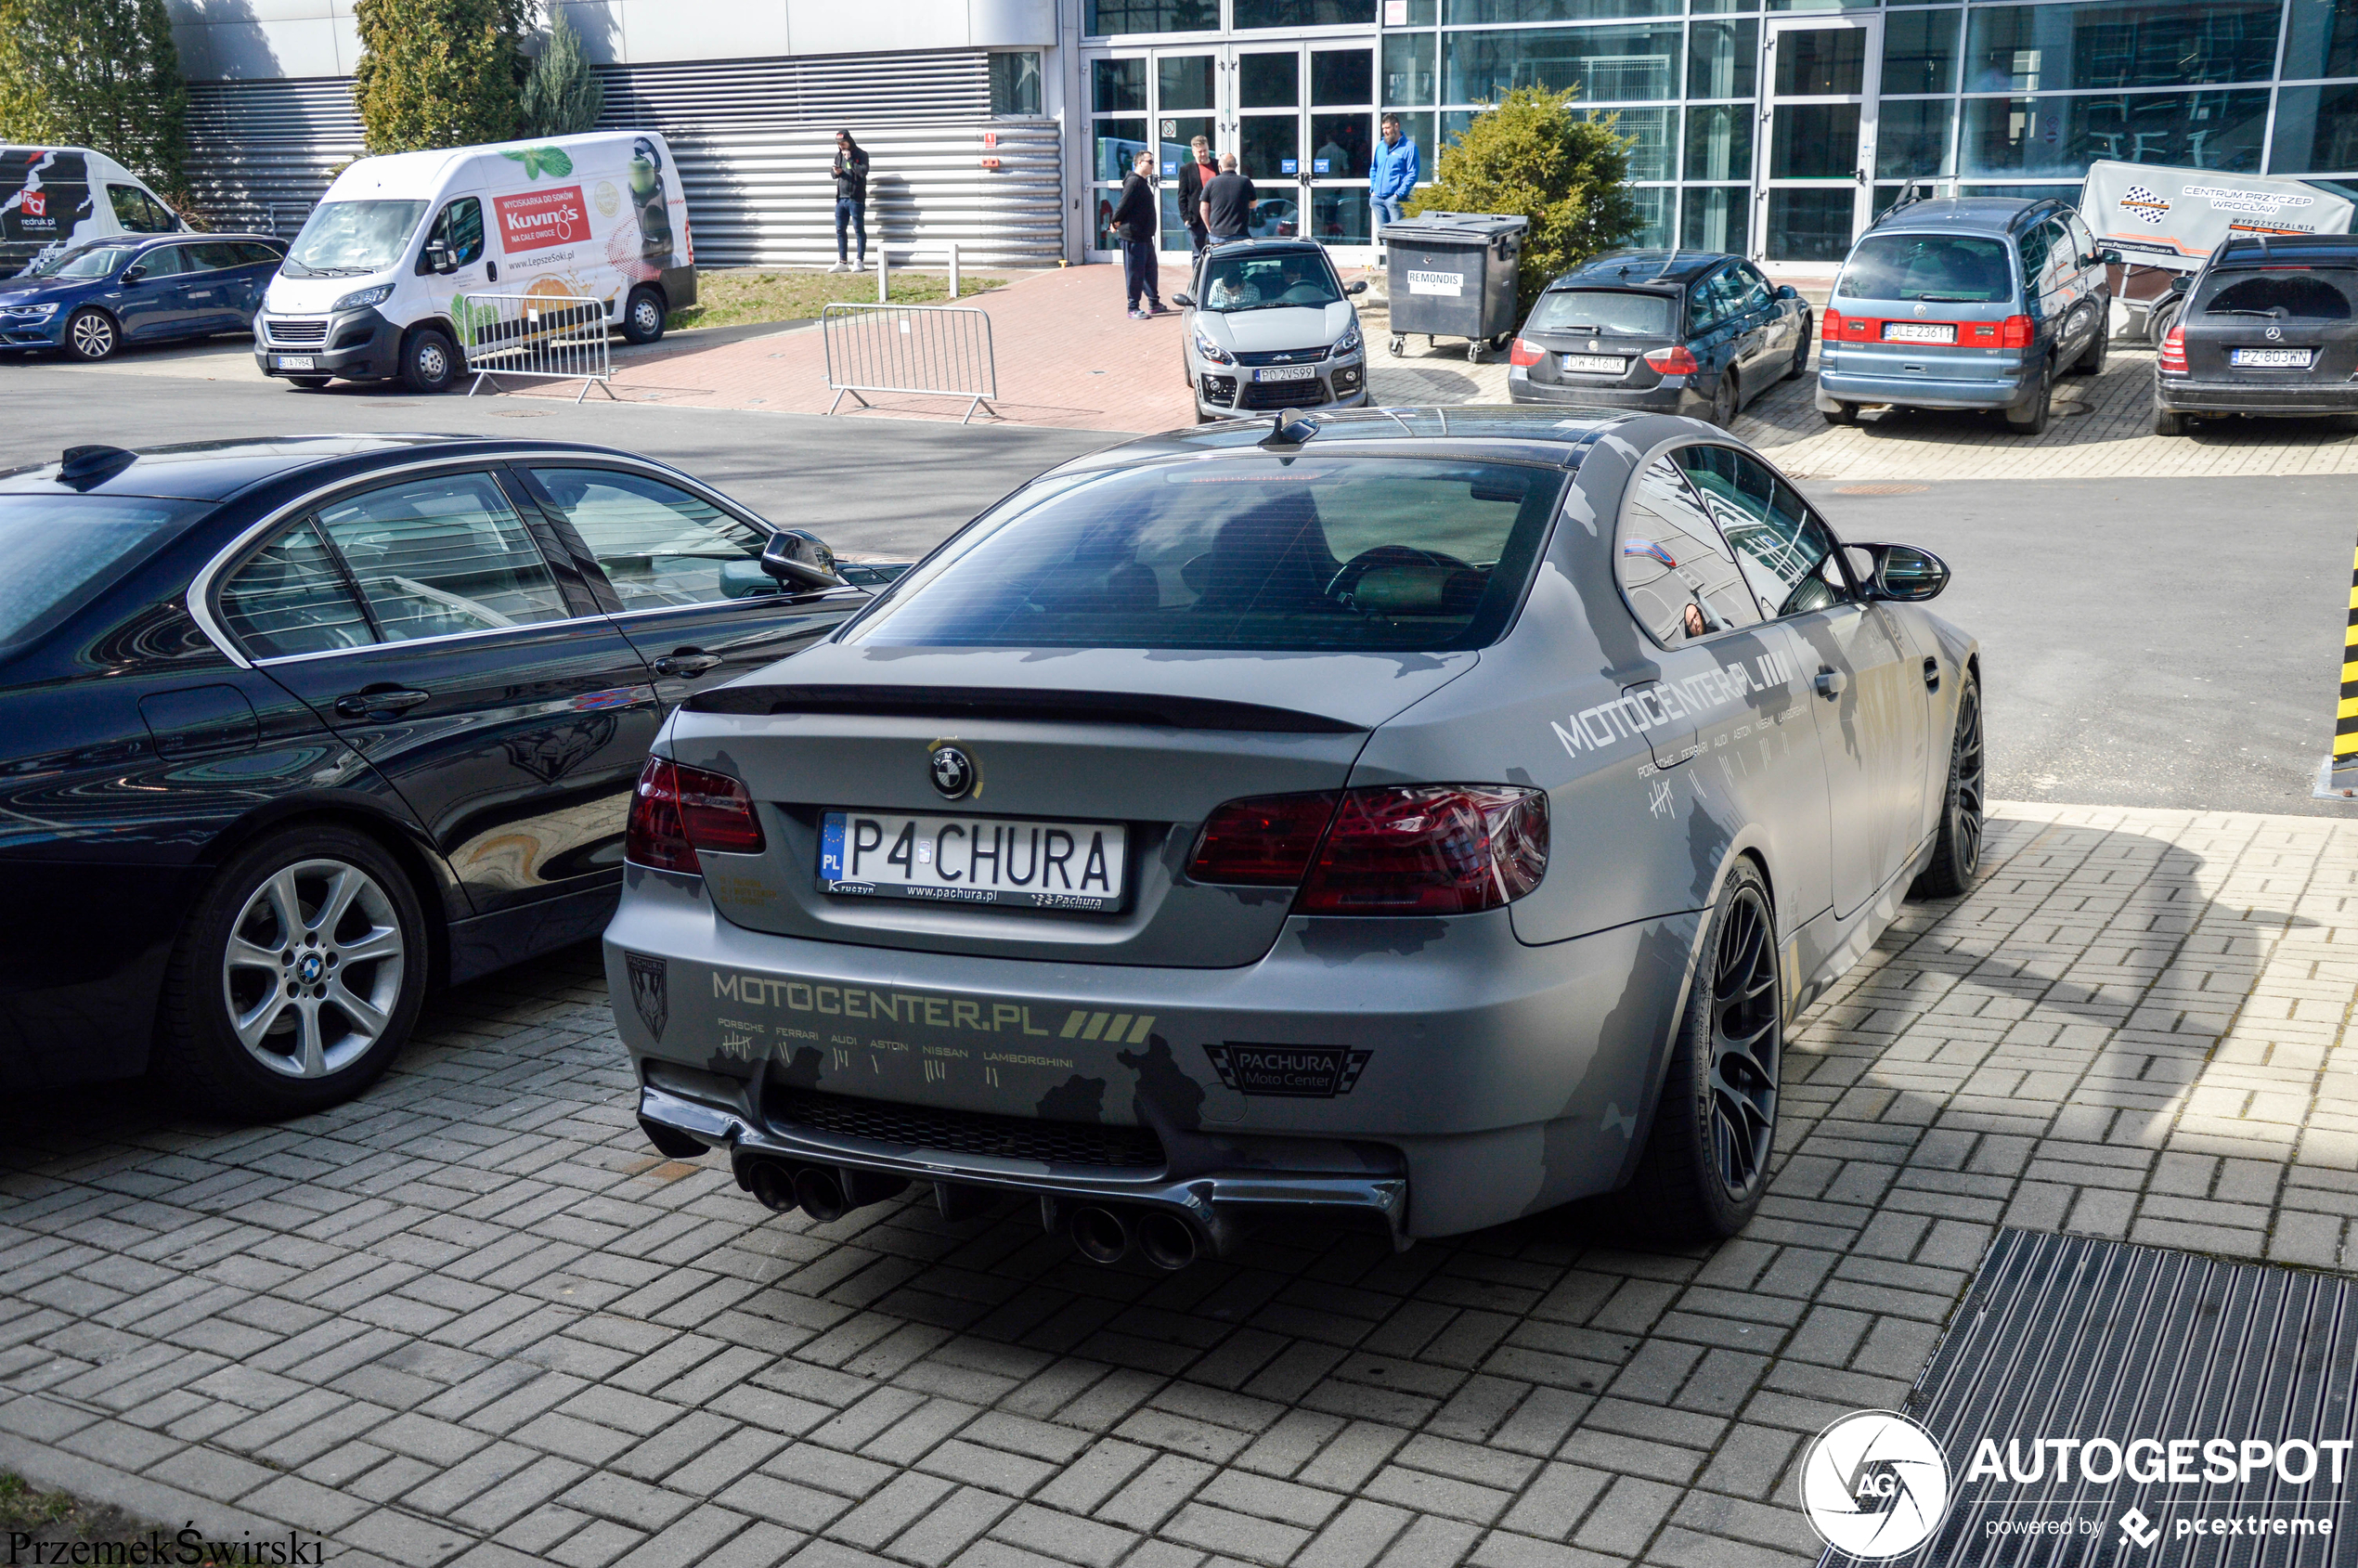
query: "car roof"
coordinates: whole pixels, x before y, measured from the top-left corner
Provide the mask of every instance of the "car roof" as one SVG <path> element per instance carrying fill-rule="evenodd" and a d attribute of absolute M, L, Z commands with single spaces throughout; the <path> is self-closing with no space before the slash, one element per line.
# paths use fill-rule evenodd
<path fill-rule="evenodd" d="M 1871 227 L 1870 232 L 1949 229 L 2008 232 L 2032 215 L 2069 210 L 2053 198 L 2022 199 L 2015 198 L 1974 197 L 1927 200 L 1893 208 Z"/>
<path fill-rule="evenodd" d="M 2231 237 L 2218 247 L 2209 261 L 2213 268 L 2232 266 L 2294 266 L 2307 265 L 2350 266 L 2358 263 L 2358 234 L 2308 235 L 2282 239 L 2271 237 L 2247 236 Z"/>
<path fill-rule="evenodd" d="M 196 442 L 124 450 L 83 479 L 60 479 L 63 460 L 0 472 L 0 494 L 58 494 L 62 489 L 83 493 L 212 501 L 225 500 L 258 484 L 368 455 L 400 452 L 419 457 L 487 457 L 516 449 L 604 452 L 610 449 L 574 443 L 531 442 L 449 434 L 348 434 Z"/>
<path fill-rule="evenodd" d="M 1575 467 L 1595 441 L 1637 421 L 1661 420 L 1664 416 L 1554 406 L 1511 407 L 1437 406 L 1335 410 L 1240 418 L 1147 436 L 1068 461 L 1057 473 L 1120 468 L 1158 458 L 1234 458 L 1256 455 L 1280 421 L 1308 419 L 1318 434 L 1291 451 L 1309 456 L 1331 454 L 1340 447 L 1363 453 L 1476 456 Z"/>
<path fill-rule="evenodd" d="M 1271 237 L 1223 241 L 1217 245 L 1207 248 L 1202 254 L 1206 260 L 1215 255 L 1230 255 L 1241 253 L 1259 254 L 1276 253 L 1302 253 L 1325 254 L 1325 248 L 1318 243 L 1296 238 Z"/>
<path fill-rule="evenodd" d="M 1640 286 L 1650 284 L 1683 284 L 1739 258 L 1729 253 L 1650 249 L 1623 251 L 1598 257 L 1561 275 L 1547 286 L 1551 290 L 1580 286 Z"/>

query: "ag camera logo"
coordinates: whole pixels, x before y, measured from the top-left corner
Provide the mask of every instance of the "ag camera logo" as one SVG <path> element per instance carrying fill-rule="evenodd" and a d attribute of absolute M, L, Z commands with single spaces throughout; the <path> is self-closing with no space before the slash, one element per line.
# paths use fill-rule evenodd
<path fill-rule="evenodd" d="M 1804 1457 L 1799 1484 L 1804 1511 L 1813 1528 L 1830 1547 L 1858 1559 L 1879 1560 L 1907 1555 L 1931 1538 L 1944 1520 L 1951 1498 L 1950 1470 L 1937 1443 L 1923 1426 L 1893 1411 L 1871 1410 L 1845 1416 L 1820 1432 Z"/>

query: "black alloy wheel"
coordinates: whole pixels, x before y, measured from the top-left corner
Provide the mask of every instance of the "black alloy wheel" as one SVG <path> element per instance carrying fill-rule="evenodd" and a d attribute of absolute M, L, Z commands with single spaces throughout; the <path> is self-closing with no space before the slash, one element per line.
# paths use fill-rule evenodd
<path fill-rule="evenodd" d="M 1986 789 L 1982 714 L 1977 680 L 1970 672 L 1962 678 L 1951 758 L 1934 857 L 1910 890 L 1914 897 L 1952 898 L 1966 892 L 1979 868 L 1985 836 Z"/>
<path fill-rule="evenodd" d="M 73 358 L 88 362 L 101 361 L 111 356 L 120 345 L 120 335 L 113 318 L 101 309 L 86 307 L 74 313 L 68 321 L 65 339 L 68 352 Z"/>
<path fill-rule="evenodd" d="M 1730 872 L 1717 905 L 1645 1149 L 1623 1204 L 1635 1228 L 1650 1239 L 1683 1242 L 1726 1238 L 1741 1229 L 1756 1209 L 1768 1185 L 1779 1106 L 1784 1003 L 1773 915 L 1765 882 L 1752 862 L 1741 859 Z"/>

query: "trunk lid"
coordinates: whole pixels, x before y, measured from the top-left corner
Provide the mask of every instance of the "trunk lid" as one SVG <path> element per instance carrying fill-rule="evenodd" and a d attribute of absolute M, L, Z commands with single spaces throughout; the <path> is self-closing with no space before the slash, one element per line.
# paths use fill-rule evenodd
<path fill-rule="evenodd" d="M 1684 343 L 1682 292 L 1666 288 L 1586 288 L 1548 290 L 1540 296 L 1519 336 L 1528 346 L 1541 351 L 1540 359 L 1525 368 L 1534 385 L 1598 390 L 1642 391 L 1660 386 L 1665 375 L 1642 357 L 1649 352 Z"/>
<path fill-rule="evenodd" d="M 760 855 L 704 855 L 708 893 L 724 917 L 751 929 L 873 946 L 1055 961 L 1222 968 L 1256 962 L 1276 940 L 1293 899 L 1290 889 L 1205 887 L 1184 878 L 1198 829 L 1214 808 L 1231 798 L 1342 788 L 1371 729 L 1474 667 L 1479 654 L 1283 654 L 1206 651 L 932 649 L 827 644 L 692 700 L 673 720 L 668 751 L 679 761 L 737 777 L 759 805 L 768 844 Z M 1120 824 L 1127 839 L 1127 888 L 1110 913 L 1076 913 L 828 894 L 818 887 L 823 816 L 833 810 L 1082 824 Z M 964 797 L 947 801 L 933 782 L 932 747 L 952 741 L 969 756 L 978 784 Z"/>
<path fill-rule="evenodd" d="M 2358 268 L 2264 267 L 2226 269 L 2214 273 L 2178 320 L 2183 328 L 2188 373 L 2196 380 L 2265 387 L 2349 382 L 2358 369 Z M 2250 359 L 2280 359 L 2288 354 L 2307 356 L 2306 364 L 2235 363 L 2239 349 Z"/>

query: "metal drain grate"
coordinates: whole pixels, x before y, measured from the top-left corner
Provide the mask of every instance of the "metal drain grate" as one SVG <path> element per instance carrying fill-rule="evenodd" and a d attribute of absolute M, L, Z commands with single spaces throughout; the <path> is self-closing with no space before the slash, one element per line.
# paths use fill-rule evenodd
<path fill-rule="evenodd" d="M 1929 1565 L 2004 1564 L 2009 1568 L 2206 1564 L 2307 1568 L 2358 1564 L 2358 1281 L 2092 1239 L 2002 1230 L 1911 1397 L 1907 1411 L 1937 1438 L 1950 1466 L 1950 1506 L 1937 1535 L 1903 1561 Z M 2229 1442 L 2237 1462 L 2259 1460 L 2248 1479 L 2206 1479 L 2211 1440 Z M 2037 1479 L 1972 1474 L 1986 1440 L 1991 1456 Z M 2243 1447 L 2248 1439 L 2290 1449 L 2283 1467 Z M 2066 1463 L 2053 1445 L 2033 1452 L 2033 1439 L 2077 1441 Z M 2343 1444 L 2340 1484 L 2333 1483 L 2333 1442 Z M 1829 1549 L 1820 1563 L 1858 1562 Z M 2125 1470 L 2107 1482 L 2087 1479 L 2118 1465 Z"/>
<path fill-rule="evenodd" d="M 1145 1127 L 1050 1121 L 869 1100 L 813 1091 L 773 1087 L 764 1095 L 763 1108 L 769 1121 L 785 1130 L 805 1130 L 896 1147 L 896 1153 L 921 1149 L 1133 1172 L 1160 1170 L 1166 1160 L 1156 1134 Z"/>

